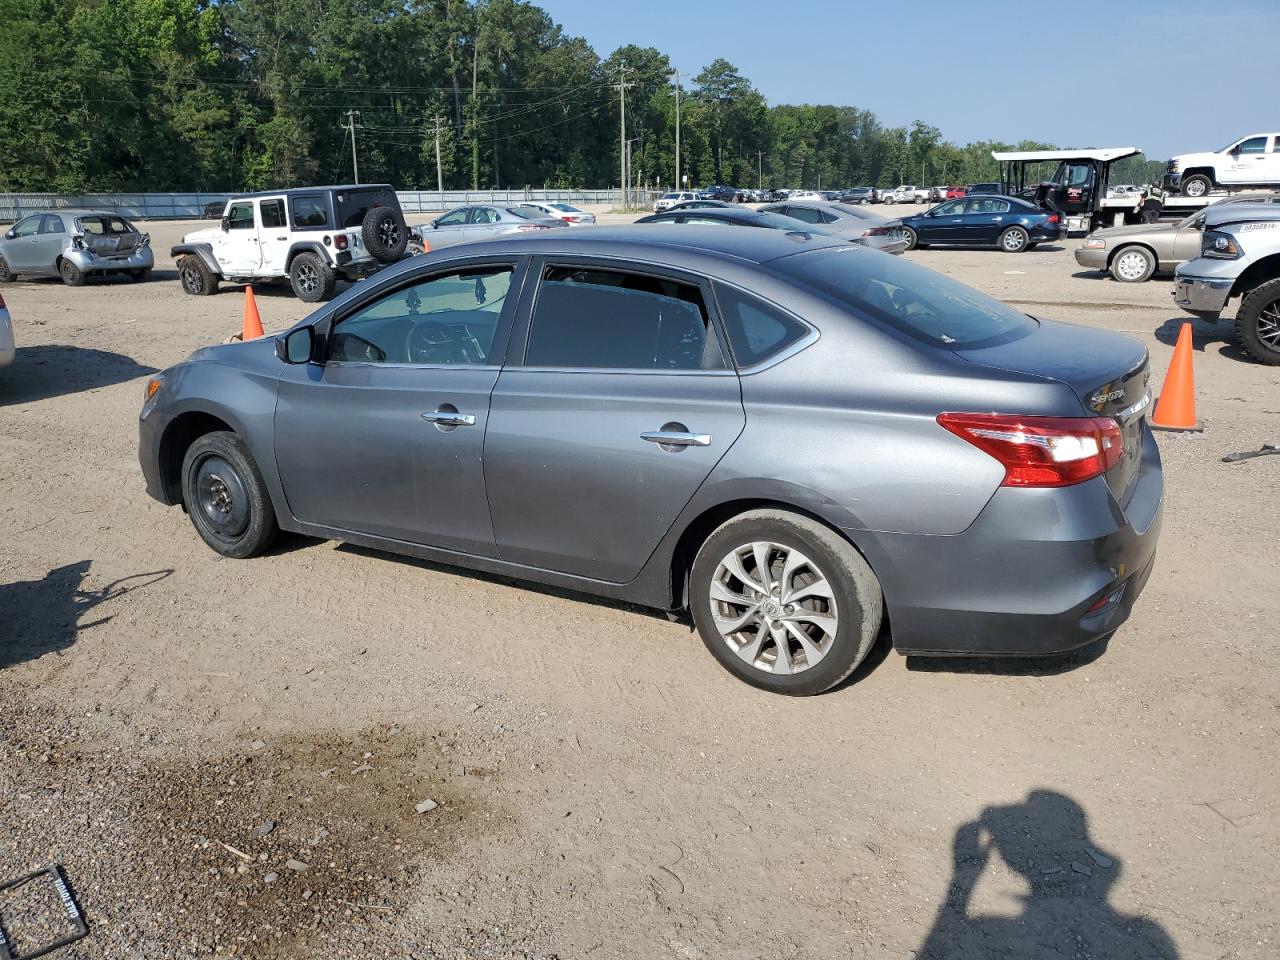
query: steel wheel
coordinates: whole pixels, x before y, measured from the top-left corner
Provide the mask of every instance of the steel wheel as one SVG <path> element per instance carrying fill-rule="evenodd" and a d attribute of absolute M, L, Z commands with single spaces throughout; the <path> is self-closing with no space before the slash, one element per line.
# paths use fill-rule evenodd
<path fill-rule="evenodd" d="M 1209 183 L 1204 177 L 1198 176 L 1193 176 L 1186 179 L 1183 184 L 1182 194 L 1186 196 L 1198 198 L 1203 196 L 1209 191 Z"/>
<path fill-rule="evenodd" d="M 243 535 L 249 525 L 251 512 L 249 500 L 244 482 L 234 467 L 222 457 L 214 455 L 202 459 L 196 466 L 194 485 L 198 508 L 211 531 L 220 539 L 233 542 Z"/>
<path fill-rule="evenodd" d="M 711 611 L 717 629 L 729 649 L 745 663 L 765 673 L 795 675 L 813 667 L 825 657 L 835 641 L 840 617 L 831 584 L 815 563 L 799 551 L 780 544 L 758 541 L 737 548 L 720 560 L 710 586 Z"/>

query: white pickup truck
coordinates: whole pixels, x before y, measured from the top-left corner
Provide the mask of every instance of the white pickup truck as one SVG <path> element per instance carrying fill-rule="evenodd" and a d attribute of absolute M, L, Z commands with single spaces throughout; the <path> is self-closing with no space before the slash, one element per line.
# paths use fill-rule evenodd
<path fill-rule="evenodd" d="M 1280 187 L 1280 133 L 1259 133 L 1246 136 L 1217 151 L 1179 155 L 1170 159 L 1165 177 L 1165 189 L 1191 197 L 1203 197 L 1215 188 L 1268 187 Z"/>

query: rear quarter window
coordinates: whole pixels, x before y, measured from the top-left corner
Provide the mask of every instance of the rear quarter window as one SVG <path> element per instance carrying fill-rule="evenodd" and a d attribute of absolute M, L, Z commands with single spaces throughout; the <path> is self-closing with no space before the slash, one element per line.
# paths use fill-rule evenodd
<path fill-rule="evenodd" d="M 298 229 L 321 229 L 329 227 L 329 215 L 324 195 L 320 194 L 307 195 L 294 195 L 290 200 L 290 210 L 294 227 Z"/>
<path fill-rule="evenodd" d="M 810 330 L 805 324 L 763 300 L 730 286 L 715 282 L 714 289 L 734 358 L 740 368 L 751 367 L 779 354 L 808 335 Z"/>

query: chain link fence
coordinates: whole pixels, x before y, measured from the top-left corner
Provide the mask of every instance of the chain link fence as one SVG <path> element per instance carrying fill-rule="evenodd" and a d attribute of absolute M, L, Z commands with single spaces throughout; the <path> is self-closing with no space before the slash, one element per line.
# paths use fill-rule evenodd
<path fill-rule="evenodd" d="M 204 219 L 212 205 L 221 208 L 229 198 L 240 194 L 214 193 L 152 193 L 71 195 L 50 193 L 0 193 L 0 221 L 13 222 L 31 214 L 56 209 L 90 209 L 116 213 L 132 219 Z M 436 212 L 471 203 L 510 204 L 533 200 L 620 208 L 624 204 L 620 190 L 529 189 L 492 190 L 400 191 L 397 195 L 405 214 Z M 650 206 L 657 194 L 650 191 L 632 190 L 627 197 L 633 206 Z"/>

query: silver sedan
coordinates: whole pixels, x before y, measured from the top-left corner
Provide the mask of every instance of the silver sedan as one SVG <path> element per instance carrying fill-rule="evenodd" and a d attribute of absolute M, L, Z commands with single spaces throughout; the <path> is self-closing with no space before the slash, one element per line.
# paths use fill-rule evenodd
<path fill-rule="evenodd" d="M 826 233 L 892 254 L 901 254 L 906 249 L 901 220 L 887 218 L 858 206 L 817 200 L 788 201 L 761 207 L 764 212 L 776 213 L 815 225 Z"/>
<path fill-rule="evenodd" d="M 492 205 L 472 205 L 456 208 L 428 223 L 412 228 L 422 239 L 424 249 L 429 251 L 466 242 L 567 227 L 566 222 L 532 207 L 512 204 L 508 206 Z"/>
<path fill-rule="evenodd" d="M 0 282 L 10 281 L 21 275 L 60 277 L 68 286 L 80 286 L 92 275 L 124 273 L 136 281 L 148 280 L 154 264 L 149 235 L 139 231 L 127 220 L 116 214 L 100 211 L 63 209 L 29 216 L 17 222 L 0 240 Z"/>

